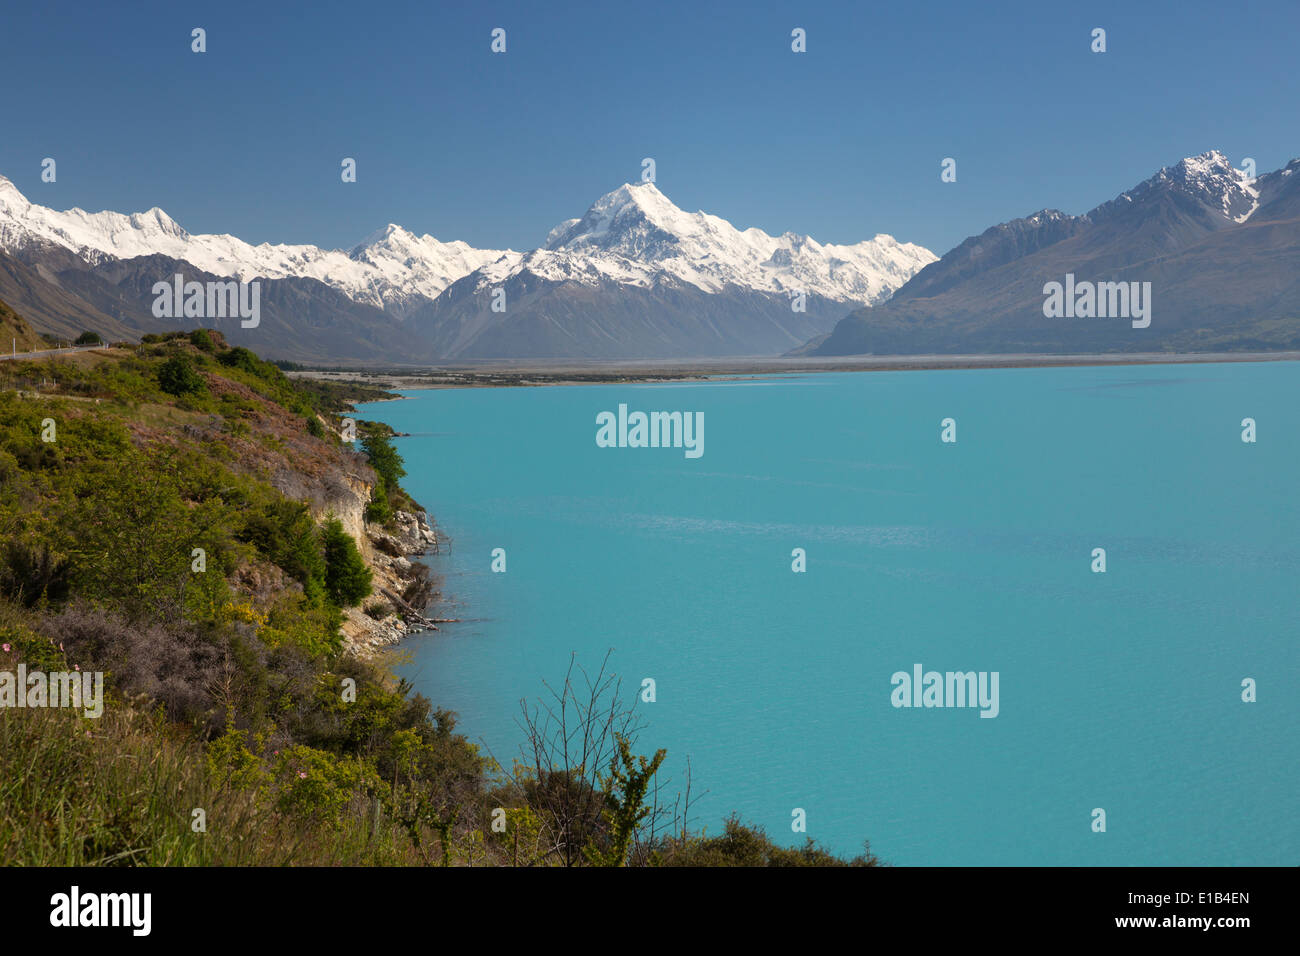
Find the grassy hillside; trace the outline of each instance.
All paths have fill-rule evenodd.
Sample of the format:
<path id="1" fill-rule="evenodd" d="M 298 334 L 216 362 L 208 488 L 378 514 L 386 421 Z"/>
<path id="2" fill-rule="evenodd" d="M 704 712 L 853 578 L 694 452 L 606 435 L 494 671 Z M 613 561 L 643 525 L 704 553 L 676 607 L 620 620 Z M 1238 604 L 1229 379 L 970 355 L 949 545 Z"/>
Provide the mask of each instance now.
<path id="1" fill-rule="evenodd" d="M 499 768 L 458 732 L 455 715 L 434 706 L 391 675 L 388 639 L 401 633 L 399 607 L 424 605 L 434 586 L 426 566 L 408 558 L 419 545 L 419 507 L 400 486 L 401 462 L 382 429 L 359 424 L 360 451 L 341 439 L 348 402 L 384 394 L 362 386 L 292 382 L 277 368 L 209 331 L 146 337 L 144 344 L 35 361 L 0 361 L 0 672 L 103 673 L 106 689 L 100 718 L 67 708 L 0 706 L 0 865 L 563 864 L 842 864 L 812 843 L 789 851 L 736 820 L 715 837 L 687 831 L 686 818 L 647 812 L 648 793 L 658 797 L 657 764 L 633 755 L 633 723 L 599 724 L 601 706 L 584 711 L 601 744 L 581 766 L 557 763 L 542 730 L 533 760 Z M 604 682 L 593 699 L 621 700 L 616 686 Z"/>

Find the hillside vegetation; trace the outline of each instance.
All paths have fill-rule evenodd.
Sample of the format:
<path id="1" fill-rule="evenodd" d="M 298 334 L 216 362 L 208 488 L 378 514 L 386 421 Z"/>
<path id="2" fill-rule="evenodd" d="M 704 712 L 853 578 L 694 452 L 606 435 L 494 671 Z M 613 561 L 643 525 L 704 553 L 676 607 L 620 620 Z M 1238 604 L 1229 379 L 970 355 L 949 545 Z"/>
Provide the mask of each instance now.
<path id="1" fill-rule="evenodd" d="M 245 348 L 229 348 L 218 332 L 200 330 L 148 337 L 143 344 L 32 361 L 0 361 L 0 671 L 104 673 L 103 716 L 52 707 L 0 708 L 0 865 L 406 865 L 845 864 L 813 843 L 787 850 L 735 819 L 716 837 L 690 831 L 685 813 L 668 818 L 648 807 L 659 762 L 633 754 L 634 725 L 598 723 L 601 707 L 584 711 L 600 745 L 583 765 L 557 764 L 540 730 L 533 758 L 500 768 L 459 732 L 455 715 L 420 697 L 388 670 L 408 613 L 427 606 L 436 586 L 426 566 L 409 558 L 436 537 L 400 483 L 404 470 L 385 428 L 359 423 L 357 448 L 342 439 L 349 402 L 385 394 L 357 385 L 295 382 Z"/>

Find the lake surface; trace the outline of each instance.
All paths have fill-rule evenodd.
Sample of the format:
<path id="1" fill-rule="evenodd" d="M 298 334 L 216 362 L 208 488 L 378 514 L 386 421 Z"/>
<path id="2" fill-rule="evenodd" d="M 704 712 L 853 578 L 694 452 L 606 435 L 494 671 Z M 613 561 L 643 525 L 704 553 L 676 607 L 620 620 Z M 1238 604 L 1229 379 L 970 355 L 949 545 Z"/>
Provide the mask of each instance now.
<path id="1" fill-rule="evenodd" d="M 793 845 L 792 810 L 805 810 L 809 837 L 849 855 L 867 838 L 880 858 L 899 865 L 1295 865 L 1300 862 L 1300 615 L 1300 364 L 1245 363 L 1171 366 L 829 373 L 757 381 L 412 391 L 408 401 L 367 404 L 359 413 L 404 431 L 405 485 L 453 539 L 451 554 L 426 559 L 445 579 L 444 616 L 468 619 L 405 643 L 414 660 L 400 669 L 423 695 L 460 714 L 459 729 L 508 764 L 517 753 L 519 701 L 562 679 L 571 654 L 596 667 L 607 650 L 631 700 L 647 676 L 656 682 L 656 702 L 636 704 L 648 722 L 638 749 L 668 748 L 665 772 L 679 783 L 688 754 L 694 774 L 696 821 L 715 833 L 730 810 Z M 596 416 L 623 403 L 631 410 L 704 412 L 704 454 L 692 460 L 679 448 L 598 448 Z M 923 670 L 999 673 L 998 716 L 983 719 L 977 707 L 894 707 L 892 675 Z M 506 549 L 507 573 L 491 572 L 492 549 Z M 956 420 L 956 443 L 941 442 L 942 419 Z M 1245 417 L 1257 421 L 1258 441 L 1241 441 Z M 792 572 L 793 548 L 806 550 L 806 573 Z M 1257 680 L 1257 702 L 1242 702 L 1244 679 Z M 1106 573 L 1093 573 L 1094 548 L 1106 549 Z M 1094 808 L 1105 809 L 1106 833 L 1093 832 Z"/>

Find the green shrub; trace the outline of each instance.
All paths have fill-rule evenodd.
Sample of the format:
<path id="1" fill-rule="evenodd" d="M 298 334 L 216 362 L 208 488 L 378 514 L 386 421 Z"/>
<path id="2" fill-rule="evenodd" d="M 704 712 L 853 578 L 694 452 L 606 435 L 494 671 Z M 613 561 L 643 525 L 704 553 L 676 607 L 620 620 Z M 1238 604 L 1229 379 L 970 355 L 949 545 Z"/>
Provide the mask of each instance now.
<path id="1" fill-rule="evenodd" d="M 161 390 L 170 395 L 179 396 L 206 391 L 206 382 L 194 369 L 190 361 L 184 357 L 177 355 L 167 360 L 158 370 L 158 383 Z"/>
<path id="2" fill-rule="evenodd" d="M 243 527 L 237 534 L 239 539 L 253 544 L 260 553 L 300 583 L 309 601 L 315 602 L 325 594 L 326 565 L 320 536 L 306 504 L 286 499 L 279 499 L 245 517 Z"/>
<path id="3" fill-rule="evenodd" d="M 265 364 L 252 352 L 246 348 L 239 346 L 230 349 L 219 356 L 219 361 L 224 365 L 242 370 L 260 378 L 265 375 Z"/>
<path id="4" fill-rule="evenodd" d="M 277 810 L 288 815 L 302 817 L 319 824 L 341 825 L 343 812 L 357 796 L 380 790 L 379 779 L 356 759 L 341 757 L 303 745 L 298 745 L 281 752 L 275 772 L 278 786 Z"/>
<path id="5" fill-rule="evenodd" d="M 0 670 L 13 671 L 20 660 L 26 664 L 29 670 L 52 671 L 62 671 L 68 669 L 65 655 L 52 640 L 45 636 L 37 634 L 20 621 L 0 621 Z"/>
<path id="6" fill-rule="evenodd" d="M 391 614 L 393 610 L 391 606 L 387 601 L 381 600 L 376 600 L 367 603 L 363 609 L 365 614 L 374 620 L 378 621 L 382 620 Z"/>
<path id="7" fill-rule="evenodd" d="M 351 536 L 346 532 L 338 519 L 330 518 L 321 530 L 325 564 L 325 587 L 327 596 L 338 607 L 345 608 L 354 606 L 371 593 L 372 573 L 366 565 Z"/>
<path id="8" fill-rule="evenodd" d="M 369 430 L 362 436 L 361 443 L 372 467 L 388 487 L 396 487 L 406 474 L 403 460 L 391 443 L 387 436 L 375 430 Z"/>
<path id="9" fill-rule="evenodd" d="M 389 523 L 393 518 L 393 511 L 388 497 L 384 480 L 380 477 L 372 490 L 371 497 L 365 512 L 365 520 L 370 523 L 382 525 Z"/>
<path id="10" fill-rule="evenodd" d="M 288 645 L 296 648 L 309 658 L 331 657 L 341 652 L 343 639 L 339 629 L 342 620 L 338 610 L 328 606 L 315 606 L 303 596 L 285 594 L 279 598 L 268 613 L 266 625 L 260 631 L 260 638 L 272 649 Z"/>

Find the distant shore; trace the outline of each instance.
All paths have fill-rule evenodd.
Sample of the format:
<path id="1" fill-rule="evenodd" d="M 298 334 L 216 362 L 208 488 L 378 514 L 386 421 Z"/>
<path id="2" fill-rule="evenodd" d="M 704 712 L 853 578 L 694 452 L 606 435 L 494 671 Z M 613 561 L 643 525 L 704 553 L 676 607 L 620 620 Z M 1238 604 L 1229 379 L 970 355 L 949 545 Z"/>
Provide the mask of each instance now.
<path id="1" fill-rule="evenodd" d="M 356 368 L 300 369 L 289 372 L 289 376 L 321 380 L 358 382 L 387 389 L 422 389 L 673 382 L 761 377 L 827 372 L 1060 367 L 1300 361 L 1300 351 L 1278 352 L 1081 354 L 1071 355 L 953 355 L 806 357 L 769 357 L 635 361 L 530 360 L 481 362 L 459 362 L 433 368 Z"/>

